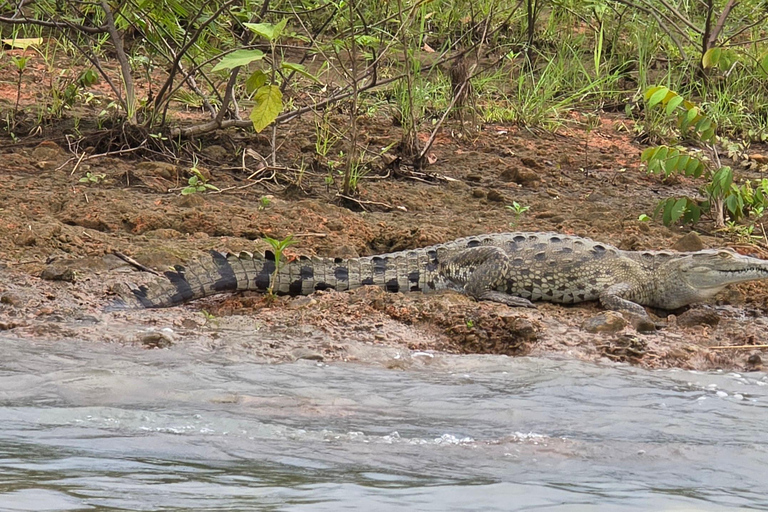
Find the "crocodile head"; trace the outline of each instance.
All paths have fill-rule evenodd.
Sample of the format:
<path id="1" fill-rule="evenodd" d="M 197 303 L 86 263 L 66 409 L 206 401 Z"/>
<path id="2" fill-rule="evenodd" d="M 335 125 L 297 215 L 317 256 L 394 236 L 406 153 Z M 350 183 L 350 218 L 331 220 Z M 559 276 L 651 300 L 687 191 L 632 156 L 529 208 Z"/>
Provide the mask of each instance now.
<path id="1" fill-rule="evenodd" d="M 753 280 L 768 279 L 768 260 L 764 260 L 742 255 L 730 249 L 712 249 L 683 254 L 673 262 L 677 268 L 677 276 L 690 287 L 701 292 L 703 298 L 708 298 L 730 284 Z"/>

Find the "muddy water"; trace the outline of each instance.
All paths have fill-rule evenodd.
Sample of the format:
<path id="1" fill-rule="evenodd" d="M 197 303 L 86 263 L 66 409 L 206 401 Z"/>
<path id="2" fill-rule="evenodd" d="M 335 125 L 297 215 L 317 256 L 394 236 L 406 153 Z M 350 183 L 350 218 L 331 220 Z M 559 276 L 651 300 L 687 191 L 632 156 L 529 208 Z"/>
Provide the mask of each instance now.
<path id="1" fill-rule="evenodd" d="M 266 366 L 244 356 L 186 349 L 148 350 L 106 345 L 33 342 L 0 337 L 0 510 L 560 510 L 768 510 L 768 376 L 762 374 L 695 373 L 684 371 L 648 371 L 622 366 L 601 366 L 571 361 L 523 358 L 416 355 L 424 363 L 401 371 L 370 365 L 305 362 Z"/>

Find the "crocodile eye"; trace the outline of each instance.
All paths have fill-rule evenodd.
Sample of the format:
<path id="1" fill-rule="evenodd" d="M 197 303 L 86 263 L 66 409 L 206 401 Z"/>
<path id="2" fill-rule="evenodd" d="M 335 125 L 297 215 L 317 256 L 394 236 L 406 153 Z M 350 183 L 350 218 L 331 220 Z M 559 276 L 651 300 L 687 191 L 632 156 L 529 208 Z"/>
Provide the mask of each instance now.
<path id="1" fill-rule="evenodd" d="M 723 251 L 718 253 L 718 257 L 719 257 L 723 259 L 727 259 L 732 258 L 733 255 L 729 252 L 728 252 Z"/>

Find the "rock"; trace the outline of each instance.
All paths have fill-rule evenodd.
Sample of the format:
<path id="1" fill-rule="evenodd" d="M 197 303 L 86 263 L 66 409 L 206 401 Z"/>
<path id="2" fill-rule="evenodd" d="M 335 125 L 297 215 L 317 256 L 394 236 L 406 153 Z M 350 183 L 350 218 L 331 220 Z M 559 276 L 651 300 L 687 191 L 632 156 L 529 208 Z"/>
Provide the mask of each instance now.
<path id="1" fill-rule="evenodd" d="M 218 145 L 212 145 L 203 148 L 202 154 L 216 163 L 222 163 L 231 161 L 231 157 L 233 156 L 233 152 L 229 151 L 222 146 Z"/>
<path id="2" fill-rule="evenodd" d="M 487 198 L 489 201 L 500 202 L 505 202 L 505 199 L 503 195 L 495 189 L 490 189 L 487 194 Z"/>
<path id="3" fill-rule="evenodd" d="M 202 194 L 198 193 L 194 193 L 196 194 L 183 195 L 178 198 L 175 202 L 177 206 L 187 208 L 198 208 L 206 204 L 206 201 Z"/>
<path id="4" fill-rule="evenodd" d="M 756 353 L 752 353 L 747 359 L 747 364 L 749 368 L 754 370 L 758 370 L 762 368 L 762 359 L 760 355 Z"/>
<path id="5" fill-rule="evenodd" d="M 635 336 L 629 335 L 620 335 L 607 342 L 602 343 L 596 346 L 604 356 L 614 361 L 626 362 L 636 361 L 643 358 L 647 350 L 647 343 L 643 340 Z"/>
<path id="6" fill-rule="evenodd" d="M 678 240 L 672 247 L 672 249 L 683 252 L 692 252 L 701 250 L 705 248 L 705 247 L 701 239 L 697 233 L 692 231 L 687 234 Z"/>
<path id="7" fill-rule="evenodd" d="M 652 321 L 648 319 L 648 317 L 631 314 L 628 314 L 631 323 L 634 329 L 640 333 L 645 334 L 651 334 L 655 333 L 657 329 L 657 325 Z"/>
<path id="8" fill-rule="evenodd" d="M 18 323 L 14 322 L 7 321 L 0 321 L 0 331 L 12 330 L 13 329 L 22 325 Z"/>
<path id="9" fill-rule="evenodd" d="M 713 327 L 717 327 L 721 319 L 719 315 L 711 309 L 699 308 L 694 309 L 690 309 L 677 316 L 677 324 L 682 327 L 687 328 L 702 325 L 707 325 Z"/>
<path id="10" fill-rule="evenodd" d="M 9 305 L 13 306 L 17 306 L 21 305 L 21 299 L 16 295 L 12 293 L 4 293 L 0 298 L 0 303 Z"/>
<path id="11" fill-rule="evenodd" d="M 35 167 L 44 170 L 48 170 L 56 168 L 59 161 L 65 159 L 65 154 L 59 146 L 53 142 L 49 141 L 44 141 L 32 150 L 30 157 L 34 162 Z"/>
<path id="12" fill-rule="evenodd" d="M 465 176 L 465 180 L 471 182 L 480 182 L 482 179 L 482 175 L 475 173 L 470 173 Z"/>
<path id="13" fill-rule="evenodd" d="M 292 357 L 296 360 L 303 359 L 307 360 L 320 361 L 324 361 L 324 356 L 317 352 L 304 348 L 298 348 L 291 353 Z"/>
<path id="14" fill-rule="evenodd" d="M 135 167 L 138 171 L 142 171 L 140 175 L 151 175 L 163 178 L 169 180 L 176 180 L 178 176 L 178 167 L 174 164 L 166 162 L 151 162 L 138 162 Z"/>
<path id="15" fill-rule="evenodd" d="M 40 276 L 43 280 L 74 282 L 76 279 L 76 271 L 60 264 L 52 264 L 45 268 L 42 272 Z"/>
<path id="16" fill-rule="evenodd" d="M 348 244 L 342 244 L 333 249 L 333 254 L 335 258 L 341 258 L 345 259 L 356 258 L 360 256 L 356 249 L 352 246 Z"/>
<path id="17" fill-rule="evenodd" d="M 607 311 L 587 319 L 582 325 L 582 329 L 591 333 L 614 333 L 623 330 L 628 324 L 628 322 L 620 313 L 612 311 Z"/>
<path id="18" fill-rule="evenodd" d="M 541 180 L 539 174 L 532 170 L 528 169 L 521 169 L 517 167 L 513 167 L 502 172 L 500 178 L 504 180 L 516 183 L 520 185 L 525 185 L 537 182 Z"/>
<path id="19" fill-rule="evenodd" d="M 522 164 L 529 168 L 534 169 L 541 169 L 542 167 L 538 161 L 534 159 L 527 157 L 521 157 L 520 160 Z"/>
<path id="20" fill-rule="evenodd" d="M 485 198 L 486 196 L 486 192 L 484 189 L 480 188 L 474 188 L 472 191 L 472 196 L 476 198 Z"/>
<path id="21" fill-rule="evenodd" d="M 523 341 L 528 342 L 536 341 L 538 336 L 537 330 L 532 322 L 526 318 L 521 317 L 505 318 L 505 323 L 509 329 L 510 334 Z"/>
<path id="22" fill-rule="evenodd" d="M 167 348 L 174 344 L 174 338 L 168 333 L 160 331 L 152 331 L 150 332 L 144 333 L 139 336 L 138 342 L 148 348 Z"/>
<path id="23" fill-rule="evenodd" d="M 556 189 L 549 188 L 547 189 L 546 190 L 546 194 L 554 198 L 559 198 L 560 194 Z"/>
<path id="24" fill-rule="evenodd" d="M 180 239 L 185 237 L 185 235 L 174 229 L 170 228 L 161 228 L 157 229 L 151 230 L 145 232 L 144 235 L 149 239 L 169 240 L 176 239 Z"/>
<path id="25" fill-rule="evenodd" d="M 28 247 L 33 246 L 37 244 L 37 238 L 34 232 L 26 230 L 21 233 L 15 237 L 14 242 L 17 246 L 24 247 Z"/>

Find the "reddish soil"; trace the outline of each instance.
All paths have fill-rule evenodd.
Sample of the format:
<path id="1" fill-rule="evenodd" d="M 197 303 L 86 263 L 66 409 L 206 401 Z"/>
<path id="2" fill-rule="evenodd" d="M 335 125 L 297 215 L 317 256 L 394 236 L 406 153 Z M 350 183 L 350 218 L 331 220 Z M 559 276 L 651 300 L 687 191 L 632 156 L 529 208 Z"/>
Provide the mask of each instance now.
<path id="1" fill-rule="evenodd" d="M 393 366 L 407 365 L 429 351 L 523 355 L 557 354 L 591 360 L 606 359 L 653 367 L 760 369 L 761 348 L 727 349 L 713 347 L 767 343 L 768 282 L 731 287 L 710 304 L 695 307 L 690 313 L 653 311 L 667 327 L 645 336 L 628 327 L 614 333 L 590 334 L 581 325 L 602 312 L 596 303 L 566 307 L 542 303 L 537 310 L 522 310 L 491 303 L 478 303 L 457 294 L 403 295 L 368 289 L 270 301 L 256 294 L 221 296 L 166 310 L 106 312 L 114 283 L 152 279 L 113 255 L 117 251 L 157 269 L 191 260 L 206 249 L 259 251 L 267 247 L 260 237 L 282 238 L 293 233 L 300 242 L 287 252 L 337 257 L 365 255 L 423 246 L 473 234 L 514 230 L 562 232 L 586 236 L 629 250 L 670 248 L 690 230 L 637 220 L 640 213 L 651 213 L 660 198 L 697 190 L 694 182 L 663 183 L 640 168 L 639 159 L 643 146 L 633 141 L 630 119 L 605 114 L 596 130 L 585 131 L 578 115 L 554 134 L 501 125 L 486 125 L 473 136 L 460 135 L 455 121 L 444 126 L 431 152 L 435 162 L 421 176 L 377 158 L 360 184 L 358 200 L 340 203 L 335 194 L 340 176 L 328 187 L 328 171 L 315 157 L 315 127 L 309 116 L 278 127 L 278 171 L 258 170 L 259 159 L 239 156 L 245 148 L 266 157 L 270 152 L 267 136 L 220 132 L 200 141 L 199 168 L 220 191 L 181 196 L 190 166 L 133 158 L 132 154 L 77 160 L 58 128 L 40 131 L 15 142 L 5 138 L 0 150 L 0 335 L 21 338 L 87 339 L 162 347 L 169 344 L 202 343 L 214 350 L 244 350 L 274 361 L 295 358 L 378 360 Z M 400 130 L 383 111 L 371 117 L 360 117 L 360 144 L 376 152 L 400 139 Z M 0 95 L 4 109 L 15 103 L 15 83 L 5 68 Z M 735 245 L 730 240 L 704 232 L 712 226 L 706 219 L 698 227 L 705 247 Z M 738 245 L 737 249 L 768 259 L 768 251 L 759 245 Z M 515 202 L 531 208 L 517 218 L 506 206 Z M 78 182 L 88 173 L 105 176 L 90 185 Z M 331 114 L 332 123 L 348 125 L 348 115 Z M 26 102 L 36 97 L 25 84 Z M 768 149 L 753 147 L 751 152 L 766 154 Z M 739 170 L 743 177 L 760 176 Z"/>

